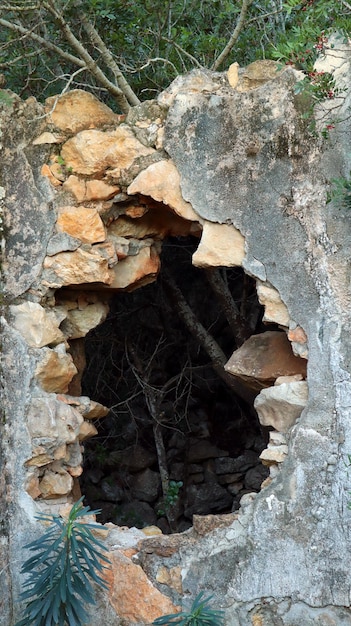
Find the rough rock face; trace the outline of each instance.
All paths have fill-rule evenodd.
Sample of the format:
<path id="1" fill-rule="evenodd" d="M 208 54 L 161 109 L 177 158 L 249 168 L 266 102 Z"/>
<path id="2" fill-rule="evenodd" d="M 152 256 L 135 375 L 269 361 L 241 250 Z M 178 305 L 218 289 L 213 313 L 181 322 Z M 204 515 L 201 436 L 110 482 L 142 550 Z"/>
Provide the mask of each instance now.
<path id="1" fill-rule="evenodd" d="M 181 536 L 148 536 L 110 526 L 103 530 L 112 559 L 109 594 L 103 595 L 91 623 L 146 623 L 163 612 L 173 612 L 185 597 L 203 590 L 214 593 L 217 605 L 225 609 L 227 622 L 234 626 L 346 625 L 350 623 L 350 574 L 347 454 L 351 449 L 349 362 L 351 357 L 348 272 L 350 240 L 346 211 L 326 202 L 326 179 L 348 173 L 349 93 L 338 111 L 338 134 L 325 141 L 321 135 L 311 136 L 303 117 L 303 103 L 293 90 L 300 74 L 290 67 L 278 72 L 274 62 L 256 62 L 247 68 L 232 68 L 229 76 L 198 71 L 177 79 L 156 101 L 138 106 L 126 119 L 116 115 L 92 96 L 75 91 L 63 96 L 54 112 L 52 100 L 47 103 L 48 119 L 37 102 L 14 99 L 14 106 L 1 110 L 0 123 L 6 131 L 0 198 L 6 212 L 4 352 L 3 364 L 5 417 L 1 424 L 1 511 L 0 562 L 12 565 L 1 570 L 1 623 L 7 626 L 15 621 L 24 543 L 41 531 L 34 514 L 42 508 L 57 511 L 73 499 L 82 461 L 81 442 L 97 432 L 92 421 L 104 416 L 108 409 L 79 394 L 79 378 L 84 362 L 80 342 L 87 332 L 106 317 L 109 295 L 123 289 L 132 290 L 157 277 L 161 242 L 167 234 L 203 236 L 193 262 L 203 267 L 240 265 L 259 282 L 259 297 L 266 307 L 265 318 L 280 325 L 285 344 L 291 344 L 301 369 L 278 368 L 263 377 L 254 361 L 244 375 L 256 390 L 269 385 L 255 400 L 262 423 L 275 426 L 260 457 L 271 473 L 260 494 L 245 493 L 239 511 L 213 525 L 213 516 Z M 158 479 L 146 465 L 146 473 L 135 480 L 134 494 L 147 489 L 149 499 L 158 491 Z M 332 60 L 341 84 L 350 84 L 350 56 L 347 50 Z M 216 473 L 223 477 L 236 472 L 238 459 L 215 458 Z M 279 380 L 279 376 L 305 375 L 308 343 L 308 399 L 304 380 Z M 256 466 L 249 466 L 245 479 L 249 488 L 258 481 Z M 228 492 L 216 483 L 212 488 L 216 502 L 228 498 Z M 194 500 L 208 497 L 203 488 L 194 486 Z M 322 131 L 326 111 L 320 106 L 318 128 Z M 294 402 L 296 384 L 301 391 L 298 402 Z M 193 450 L 193 464 L 197 464 L 199 450 Z"/>

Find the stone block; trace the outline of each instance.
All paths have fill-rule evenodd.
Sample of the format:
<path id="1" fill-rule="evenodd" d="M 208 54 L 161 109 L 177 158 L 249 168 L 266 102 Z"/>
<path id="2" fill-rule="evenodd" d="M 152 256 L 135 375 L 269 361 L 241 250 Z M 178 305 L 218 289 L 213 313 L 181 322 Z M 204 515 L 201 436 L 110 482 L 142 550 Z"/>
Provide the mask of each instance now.
<path id="1" fill-rule="evenodd" d="M 269 322 L 273 322 L 281 326 L 289 327 L 289 313 L 287 307 L 281 299 L 279 292 L 271 284 L 257 280 L 256 284 L 257 288 L 257 294 L 260 304 L 264 306 L 264 314 L 263 321 Z"/>
<path id="2" fill-rule="evenodd" d="M 39 304 L 28 301 L 18 305 L 11 305 L 10 308 L 11 315 L 13 316 L 13 325 L 20 333 L 31 347 L 38 348 L 45 346 L 54 346 L 64 341 L 65 339 L 63 334 L 59 328 L 59 323 L 53 311 L 44 308 Z"/>
<path id="3" fill-rule="evenodd" d="M 177 607 L 153 585 L 141 567 L 132 561 L 120 552 L 115 550 L 109 554 L 112 563 L 112 567 L 104 572 L 104 577 L 109 586 L 109 600 L 120 619 L 127 623 L 141 623 L 150 624 L 153 620 L 162 615 L 177 612 Z"/>
<path id="4" fill-rule="evenodd" d="M 261 424 L 265 426 L 271 426 L 276 430 L 283 433 L 287 432 L 296 421 L 307 403 L 308 397 L 308 386 L 306 381 L 284 383 L 277 386 L 267 388 L 262 390 L 255 400 L 254 405 Z"/>
<path id="5" fill-rule="evenodd" d="M 155 200 L 163 203 L 168 206 L 184 219 L 197 222 L 199 218 L 192 208 L 191 204 L 185 201 L 182 196 L 180 182 L 180 175 L 174 164 L 171 160 L 162 160 L 152 164 L 137 176 L 128 188 L 127 192 L 131 195 L 139 193 L 145 196 L 151 197 Z"/>
<path id="6" fill-rule="evenodd" d="M 64 206 L 59 209 L 56 225 L 57 232 L 64 232 L 74 238 L 78 239 L 84 243 L 94 243 L 103 242 L 106 237 L 105 228 L 97 210 L 93 208 L 89 208 L 82 206 Z"/>
<path id="7" fill-rule="evenodd" d="M 66 353 L 65 346 L 62 344 L 53 349 L 45 348 L 42 349 L 42 357 L 36 368 L 35 374 L 36 378 L 40 385 L 46 392 L 64 393 L 68 392 L 69 384 L 77 371 L 71 355 Z"/>
<path id="8" fill-rule="evenodd" d="M 110 108 L 100 101 L 92 94 L 86 91 L 75 89 L 60 96 L 52 96 L 46 99 L 45 104 L 45 109 L 48 116 L 48 121 L 63 132 L 75 134 L 85 129 L 97 128 L 102 126 L 111 125 L 115 125 L 119 120 L 119 116 L 114 113 Z"/>
<path id="9" fill-rule="evenodd" d="M 82 175 L 94 175 L 98 178 L 103 175 L 109 169 L 109 178 L 112 184 L 119 179 L 123 171 L 129 169 L 136 160 L 143 156 L 155 155 L 155 150 L 144 146 L 138 141 L 129 127 L 125 126 L 120 126 L 115 130 L 103 132 L 95 129 L 89 130 L 83 130 L 62 145 L 61 154 L 67 168 L 71 168 L 74 173 Z"/>
<path id="10" fill-rule="evenodd" d="M 223 224 L 218 224 L 207 221 L 203 221 L 203 230 L 200 243 L 192 258 L 193 265 L 199 267 L 228 267 L 241 266 L 245 253 L 245 240 L 242 234 L 233 225 Z"/>
<path id="11" fill-rule="evenodd" d="M 271 331 L 251 336 L 239 349 L 235 351 L 225 366 L 225 370 L 241 380 L 254 390 L 259 390 L 265 387 L 271 386 L 278 377 L 283 376 L 301 374 L 305 379 L 306 375 L 306 361 L 295 356 L 292 351 L 290 343 L 286 336 L 285 332 Z"/>

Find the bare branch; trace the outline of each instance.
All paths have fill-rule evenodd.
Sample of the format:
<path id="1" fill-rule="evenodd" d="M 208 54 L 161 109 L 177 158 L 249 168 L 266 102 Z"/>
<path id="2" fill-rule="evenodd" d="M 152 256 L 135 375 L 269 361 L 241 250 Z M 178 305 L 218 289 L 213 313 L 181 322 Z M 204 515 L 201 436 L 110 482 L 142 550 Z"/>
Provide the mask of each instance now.
<path id="1" fill-rule="evenodd" d="M 241 346 L 244 342 L 252 333 L 252 332 L 245 320 L 241 315 L 239 310 L 236 305 L 230 292 L 228 286 L 222 278 L 218 269 L 214 268 L 206 269 L 206 277 L 218 299 L 221 304 L 224 313 L 233 333 L 237 347 Z"/>
<path id="2" fill-rule="evenodd" d="M 79 55 L 81 59 L 87 67 L 88 71 L 94 76 L 101 85 L 107 89 L 114 97 L 123 112 L 128 112 L 130 105 L 125 94 L 123 92 L 119 87 L 111 82 L 100 68 L 96 62 L 91 56 L 86 49 L 75 36 L 71 30 L 68 24 L 56 8 L 53 2 L 50 0 L 47 2 L 43 2 L 43 7 L 47 9 L 52 15 L 58 25 L 66 40 Z"/>
<path id="3" fill-rule="evenodd" d="M 246 388 L 242 383 L 233 376 L 224 370 L 224 366 L 227 361 L 227 357 L 213 337 L 208 332 L 200 322 L 191 309 L 178 286 L 172 277 L 164 272 L 163 277 L 163 282 L 166 293 L 170 300 L 173 307 L 192 335 L 194 335 L 211 360 L 212 366 L 216 373 L 225 383 L 230 388 L 239 396 L 247 402 L 252 402 L 253 396 L 252 392 Z"/>
<path id="4" fill-rule="evenodd" d="M 167 42 L 171 44 L 180 52 L 186 57 L 190 59 L 198 68 L 203 69 L 204 66 L 200 64 L 198 60 L 192 55 L 185 50 L 178 44 L 171 39 L 165 37 L 161 37 L 162 40 Z"/>
<path id="5" fill-rule="evenodd" d="M 210 358 L 215 368 L 222 370 L 227 360 L 226 356 L 217 343 L 200 322 L 195 315 L 186 301 L 181 291 L 175 281 L 168 273 L 167 277 L 164 272 L 163 279 L 165 288 L 168 296 L 171 300 L 172 304 L 180 317 L 190 331 L 197 339 Z"/>
<path id="6" fill-rule="evenodd" d="M 163 57 L 153 57 L 155 58 L 150 58 L 145 64 L 137 68 L 128 70 L 131 73 L 136 73 L 141 71 L 145 69 L 153 63 L 160 62 L 170 65 L 177 75 L 178 73 L 177 69 L 172 62 L 167 59 Z"/>
<path id="7" fill-rule="evenodd" d="M 6 3 L 2 5 L 2 9 L 4 9 L 9 10 L 15 12 L 20 12 L 31 11 L 40 9 L 40 5 L 39 4 L 35 4 L 26 6 L 22 5 L 23 6 L 15 5 L 9 5 Z"/>
<path id="8" fill-rule="evenodd" d="M 247 12 L 252 0 L 243 0 L 241 9 L 238 21 L 234 30 L 228 42 L 223 50 L 214 62 L 211 68 L 214 71 L 216 71 L 227 57 L 228 57 L 238 38 L 245 24 L 245 20 Z"/>
<path id="9" fill-rule="evenodd" d="M 24 28 L 23 26 L 8 21 L 0 18 L 0 25 L 12 31 L 17 32 L 30 38 L 34 41 L 42 46 L 47 50 L 51 51 L 60 56 L 67 61 L 73 64 L 77 65 L 84 68 L 86 64 L 81 59 L 70 54 L 66 52 L 54 44 L 40 36 L 32 30 Z"/>
<path id="10" fill-rule="evenodd" d="M 29 121 L 32 121 L 44 118 L 52 114 L 55 109 L 57 105 L 57 103 L 61 96 L 68 90 L 70 85 L 73 81 L 76 76 L 87 68 L 84 67 L 77 70 L 72 74 L 70 76 L 65 86 L 62 90 L 61 93 L 56 96 L 53 104 L 51 110 L 46 113 L 40 116 L 33 118 Z M 62 77 L 56 77 L 58 78 L 54 80 L 62 79 Z"/>
<path id="11" fill-rule="evenodd" d="M 79 17 L 90 40 L 99 50 L 101 57 L 114 76 L 117 83 L 129 101 L 130 105 L 134 106 L 141 103 L 136 95 L 123 75 L 112 54 L 105 44 L 96 30 L 84 13 L 80 12 Z"/>

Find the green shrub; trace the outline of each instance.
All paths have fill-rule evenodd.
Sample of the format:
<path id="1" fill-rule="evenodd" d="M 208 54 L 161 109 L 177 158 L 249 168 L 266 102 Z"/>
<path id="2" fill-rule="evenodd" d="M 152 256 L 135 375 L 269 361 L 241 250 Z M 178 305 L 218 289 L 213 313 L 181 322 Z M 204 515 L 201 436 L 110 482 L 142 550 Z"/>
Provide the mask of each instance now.
<path id="1" fill-rule="evenodd" d="M 200 592 L 195 599 L 191 607 L 190 611 L 185 611 L 174 614 L 170 614 L 157 618 L 153 623 L 154 626 L 164 626 L 168 625 L 187 626 L 222 626 L 224 623 L 224 611 L 211 608 L 210 603 L 212 596 L 204 597 L 204 593 Z"/>
<path id="2" fill-rule="evenodd" d="M 345 177 L 335 178 L 331 180 L 332 186 L 331 190 L 328 195 L 327 202 L 332 202 L 337 208 L 342 209 L 346 209 L 351 210 L 351 170 L 349 179 Z"/>
<path id="3" fill-rule="evenodd" d="M 22 619 L 15 626 L 80 626 L 87 622 L 89 616 L 83 605 L 95 603 L 92 581 L 107 589 L 107 584 L 97 572 L 101 572 L 109 561 L 103 554 L 104 545 L 91 534 L 96 524 L 79 522 L 79 519 L 99 512 L 83 506 L 82 498 L 72 506 L 67 521 L 58 515 L 44 514 L 37 515 L 37 519 L 52 523 L 41 537 L 25 546 L 33 554 L 22 566 L 22 574 L 28 574 L 28 578 L 24 584 L 25 589 L 21 594 L 21 599 L 27 602 Z"/>

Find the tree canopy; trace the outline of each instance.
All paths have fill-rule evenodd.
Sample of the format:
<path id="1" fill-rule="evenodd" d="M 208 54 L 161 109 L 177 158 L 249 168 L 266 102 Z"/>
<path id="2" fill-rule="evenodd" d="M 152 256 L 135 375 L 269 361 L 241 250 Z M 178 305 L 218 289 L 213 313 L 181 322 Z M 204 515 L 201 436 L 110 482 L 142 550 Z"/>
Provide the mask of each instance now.
<path id="1" fill-rule="evenodd" d="M 260 58 L 274 58 L 284 63 L 293 63 L 307 72 L 311 72 L 316 55 L 322 52 L 331 31 L 337 30 L 347 37 L 351 31 L 351 4 L 346 0 L 264 0 L 13 0 L 5 1 L 0 6 L 0 71 L 4 74 L 7 87 L 24 97 L 34 94 L 39 100 L 72 88 L 88 89 L 119 111 L 125 112 L 141 100 L 153 98 L 179 74 L 198 67 L 222 71 L 236 60 L 242 66 Z"/>

